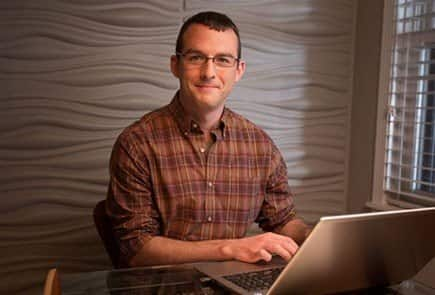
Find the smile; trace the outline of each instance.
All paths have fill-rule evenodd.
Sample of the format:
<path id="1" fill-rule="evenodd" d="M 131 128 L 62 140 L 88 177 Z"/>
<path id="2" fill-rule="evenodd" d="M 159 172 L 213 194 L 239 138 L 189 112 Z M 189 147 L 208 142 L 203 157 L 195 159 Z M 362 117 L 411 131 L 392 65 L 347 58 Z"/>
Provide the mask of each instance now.
<path id="1" fill-rule="evenodd" d="M 210 89 L 217 88 L 215 89 L 219 88 L 219 87 L 215 85 L 211 85 L 205 84 L 206 85 L 201 84 L 200 85 L 196 85 L 196 87 L 204 89 Z"/>

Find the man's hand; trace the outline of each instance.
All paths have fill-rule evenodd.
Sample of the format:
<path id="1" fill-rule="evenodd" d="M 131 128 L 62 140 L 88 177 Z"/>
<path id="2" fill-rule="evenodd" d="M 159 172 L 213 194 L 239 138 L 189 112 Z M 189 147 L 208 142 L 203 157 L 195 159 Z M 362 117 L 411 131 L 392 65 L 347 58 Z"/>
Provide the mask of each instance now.
<path id="1" fill-rule="evenodd" d="M 287 261 L 291 259 L 299 248 L 295 241 L 289 237 L 270 232 L 250 237 L 233 240 L 229 240 L 227 245 L 222 248 L 224 255 L 231 257 L 236 260 L 251 263 L 261 260 L 270 261 L 273 254 L 277 254 Z"/>

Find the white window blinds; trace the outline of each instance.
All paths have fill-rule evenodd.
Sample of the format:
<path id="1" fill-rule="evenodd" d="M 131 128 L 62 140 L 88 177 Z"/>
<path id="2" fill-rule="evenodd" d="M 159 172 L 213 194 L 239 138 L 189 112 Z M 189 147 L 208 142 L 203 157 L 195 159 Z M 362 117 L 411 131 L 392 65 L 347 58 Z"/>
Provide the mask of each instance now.
<path id="1" fill-rule="evenodd" d="M 384 189 L 388 192 L 389 200 L 393 201 L 397 199 L 415 203 L 434 203 L 435 199 L 435 77 L 435 0 L 394 0 L 394 32 L 390 78 L 388 112 L 387 117 L 386 140 L 385 174 Z"/>

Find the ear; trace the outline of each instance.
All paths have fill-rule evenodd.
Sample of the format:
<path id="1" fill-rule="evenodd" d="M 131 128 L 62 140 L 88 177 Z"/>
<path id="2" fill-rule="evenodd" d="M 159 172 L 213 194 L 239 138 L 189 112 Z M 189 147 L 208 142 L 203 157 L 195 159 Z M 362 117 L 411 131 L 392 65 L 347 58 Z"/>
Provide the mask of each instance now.
<path id="1" fill-rule="evenodd" d="M 176 55 L 172 55 L 170 59 L 170 63 L 171 71 L 176 78 L 179 78 L 179 60 L 177 56 Z"/>
<path id="2" fill-rule="evenodd" d="M 242 77 L 245 71 L 246 67 L 246 63 L 242 60 L 240 60 L 237 66 L 236 71 L 236 75 L 235 80 L 236 82 L 240 80 Z"/>

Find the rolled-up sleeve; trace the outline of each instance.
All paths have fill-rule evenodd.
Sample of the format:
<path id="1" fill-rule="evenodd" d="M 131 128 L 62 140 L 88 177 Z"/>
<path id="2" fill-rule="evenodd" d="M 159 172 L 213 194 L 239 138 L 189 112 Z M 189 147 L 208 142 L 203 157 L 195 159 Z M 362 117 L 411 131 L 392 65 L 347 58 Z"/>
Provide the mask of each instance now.
<path id="1" fill-rule="evenodd" d="M 283 158 L 277 147 L 273 144 L 272 146 L 270 172 L 267 178 L 265 189 L 265 194 L 263 203 L 259 217 L 256 219 L 260 227 L 265 231 L 272 231 L 284 225 L 291 220 L 295 218 L 293 196 L 288 185 L 287 168 Z"/>
<path id="2" fill-rule="evenodd" d="M 117 140 L 113 148 L 110 163 L 110 181 L 108 190 L 106 210 L 112 224 L 112 228 L 120 250 L 120 264 L 125 265 L 143 248 L 144 244 L 154 236 L 160 234 L 160 218 L 153 199 L 153 192 L 149 166 L 143 150 L 135 149 L 134 145 L 130 143 L 127 137 L 121 135 Z"/>

